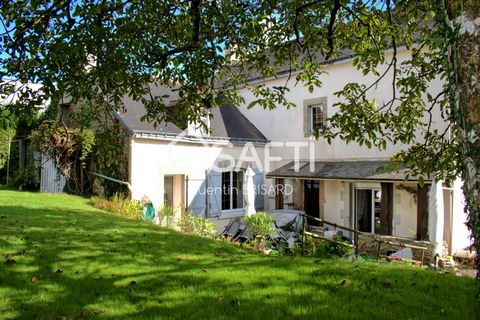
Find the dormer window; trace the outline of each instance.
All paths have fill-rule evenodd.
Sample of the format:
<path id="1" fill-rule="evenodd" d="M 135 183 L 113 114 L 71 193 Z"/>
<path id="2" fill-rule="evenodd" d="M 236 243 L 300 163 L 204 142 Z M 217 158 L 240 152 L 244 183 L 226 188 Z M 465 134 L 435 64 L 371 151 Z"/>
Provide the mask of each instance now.
<path id="1" fill-rule="evenodd" d="M 209 136 L 210 122 L 210 117 L 207 115 L 203 115 L 205 116 L 201 116 L 201 121 L 202 119 L 203 124 L 199 122 L 190 122 L 187 129 L 188 131 L 188 135 L 197 136 Z"/>

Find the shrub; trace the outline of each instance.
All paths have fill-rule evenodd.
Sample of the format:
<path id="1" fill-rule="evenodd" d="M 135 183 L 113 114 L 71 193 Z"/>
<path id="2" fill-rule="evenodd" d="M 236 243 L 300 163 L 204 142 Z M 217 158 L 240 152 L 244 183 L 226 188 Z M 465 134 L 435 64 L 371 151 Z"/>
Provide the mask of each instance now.
<path id="1" fill-rule="evenodd" d="M 321 257 L 329 258 L 336 257 L 345 257 L 351 254 L 351 248 L 345 245 L 325 240 L 321 240 L 317 246 L 316 245 L 315 255 Z M 339 242 L 343 242 L 347 244 L 349 243 L 343 240 L 340 236 L 335 235 L 332 239 Z"/>
<path id="2" fill-rule="evenodd" d="M 35 181 L 38 180 L 38 174 L 37 170 L 33 165 L 29 165 L 24 168 L 19 170 L 15 172 L 14 177 L 10 185 L 21 190 L 32 190 L 38 188 L 38 183 Z"/>
<path id="3" fill-rule="evenodd" d="M 115 194 L 110 200 L 104 198 L 96 197 L 92 197 L 89 202 L 93 206 L 99 209 L 106 211 L 124 216 L 140 219 L 142 216 L 142 206 L 138 203 L 132 200 L 126 198 L 119 194 Z"/>
<path id="4" fill-rule="evenodd" d="M 274 226 L 274 218 L 270 215 L 264 212 L 258 212 L 252 215 L 243 217 L 243 221 L 246 225 L 252 232 L 255 236 L 260 235 L 267 237 L 271 237 L 274 235 L 276 230 Z"/>
<path id="5" fill-rule="evenodd" d="M 189 233 L 197 235 L 204 237 L 211 237 L 211 238 L 215 237 L 217 233 L 215 229 L 216 224 L 215 224 L 204 218 L 195 216 L 189 213 L 181 217 L 177 224 L 183 232 Z"/>
<path id="6" fill-rule="evenodd" d="M 160 213 L 161 218 L 164 219 L 165 223 L 165 226 L 171 228 L 172 226 L 174 214 L 174 209 L 171 207 L 167 205 L 164 205 L 160 210 L 159 215 Z"/>

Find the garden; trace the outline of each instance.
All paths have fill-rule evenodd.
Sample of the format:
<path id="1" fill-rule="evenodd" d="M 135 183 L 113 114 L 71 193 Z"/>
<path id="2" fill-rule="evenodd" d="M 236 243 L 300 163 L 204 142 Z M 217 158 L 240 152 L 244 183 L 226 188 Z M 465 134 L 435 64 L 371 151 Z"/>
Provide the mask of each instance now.
<path id="1" fill-rule="evenodd" d="M 3 259 L 0 269 L 0 317 L 7 319 L 76 319 L 101 318 L 130 319 L 134 318 L 151 319 L 157 318 L 216 319 L 324 318 L 333 319 L 477 319 L 479 303 L 476 296 L 478 289 L 475 280 L 401 264 L 378 263 L 363 259 L 356 260 L 292 255 L 262 255 L 251 249 L 196 235 L 183 233 L 130 217 L 125 217 L 92 207 L 88 199 L 74 196 L 45 194 L 2 190 L 0 194 L 0 253 Z"/>

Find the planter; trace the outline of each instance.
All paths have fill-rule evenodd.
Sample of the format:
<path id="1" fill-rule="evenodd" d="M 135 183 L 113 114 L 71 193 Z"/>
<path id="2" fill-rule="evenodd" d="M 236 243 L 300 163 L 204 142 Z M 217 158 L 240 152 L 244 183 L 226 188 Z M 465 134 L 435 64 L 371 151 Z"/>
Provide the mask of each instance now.
<path id="1" fill-rule="evenodd" d="M 265 237 L 261 235 L 258 235 L 256 236 L 255 249 L 258 251 L 265 254 Z"/>

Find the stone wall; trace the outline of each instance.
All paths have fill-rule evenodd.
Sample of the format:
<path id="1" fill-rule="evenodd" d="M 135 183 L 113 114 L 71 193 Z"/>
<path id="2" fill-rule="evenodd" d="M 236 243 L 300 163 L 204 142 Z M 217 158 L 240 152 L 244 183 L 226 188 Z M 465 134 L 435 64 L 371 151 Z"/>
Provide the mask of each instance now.
<path id="1" fill-rule="evenodd" d="M 385 236 L 377 235 L 366 233 L 359 233 L 359 252 L 371 254 L 376 256 L 378 247 L 378 242 L 374 240 L 377 239 L 393 242 L 412 245 L 414 246 L 427 247 L 424 254 L 424 263 L 433 263 L 432 256 L 433 250 L 433 246 L 429 242 L 423 241 L 418 241 L 405 238 L 400 238 L 389 236 Z M 400 246 L 381 243 L 380 255 L 386 255 L 390 251 L 400 251 Z M 422 254 L 422 250 L 418 249 L 412 249 L 413 257 L 414 261 L 415 260 L 421 261 Z"/>

